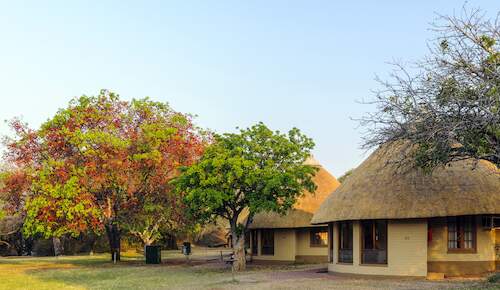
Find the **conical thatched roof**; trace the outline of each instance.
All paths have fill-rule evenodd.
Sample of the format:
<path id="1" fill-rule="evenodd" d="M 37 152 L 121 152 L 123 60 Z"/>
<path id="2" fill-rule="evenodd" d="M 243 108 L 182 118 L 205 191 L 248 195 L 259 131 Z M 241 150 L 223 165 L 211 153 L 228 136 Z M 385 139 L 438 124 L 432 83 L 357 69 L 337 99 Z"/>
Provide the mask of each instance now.
<path id="1" fill-rule="evenodd" d="M 317 167 L 318 165 L 319 169 L 313 179 L 317 186 L 317 188 L 314 194 L 307 192 L 299 199 L 293 209 L 283 216 L 273 212 L 263 212 L 256 214 L 250 226 L 250 229 L 265 228 L 295 228 L 308 227 L 312 226 L 310 222 L 314 212 L 318 209 L 321 204 L 340 184 L 335 178 L 316 161 L 313 159 L 309 159 L 306 163 Z"/>
<path id="2" fill-rule="evenodd" d="M 430 174 L 426 174 L 419 169 L 403 169 L 400 162 L 407 154 L 409 146 L 401 146 L 394 143 L 382 146 L 369 156 L 335 192 L 327 198 L 313 217 L 312 222 L 316 224 L 334 221 L 369 219 L 393 219 L 439 217 L 465 215 L 488 214 L 500 214 L 500 170 L 493 164 L 486 161 L 480 161 L 475 164 L 471 161 L 457 161 L 443 168 L 437 168 Z"/>

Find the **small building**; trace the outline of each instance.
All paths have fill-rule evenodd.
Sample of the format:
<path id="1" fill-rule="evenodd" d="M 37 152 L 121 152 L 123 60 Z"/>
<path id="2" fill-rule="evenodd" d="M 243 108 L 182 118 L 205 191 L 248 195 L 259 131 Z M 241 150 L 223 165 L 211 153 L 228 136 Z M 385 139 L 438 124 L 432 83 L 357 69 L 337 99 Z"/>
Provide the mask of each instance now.
<path id="1" fill-rule="evenodd" d="M 500 170 L 493 164 L 486 161 L 457 161 L 445 167 L 437 168 L 430 174 L 416 168 L 406 168 L 401 161 L 408 156 L 408 146 L 401 146 L 394 143 L 382 146 L 369 156 L 336 191 L 325 200 L 312 219 L 313 224 L 328 224 L 329 239 L 328 252 L 328 270 L 334 272 L 359 274 L 409 276 L 426 276 L 429 272 L 434 276 L 451 276 L 474 275 L 492 271 L 499 265 L 498 254 L 495 244 L 500 234 L 499 230 L 500 198 Z"/>
<path id="2" fill-rule="evenodd" d="M 283 216 L 273 212 L 264 212 L 256 214 L 249 228 L 250 230 L 249 252 L 254 260 L 272 261 L 278 263 L 327 263 L 327 225 L 311 225 L 310 221 L 314 213 L 319 207 L 326 197 L 330 195 L 340 184 L 333 176 L 316 161 L 311 158 L 308 163 L 319 168 L 313 180 L 317 184 L 317 189 L 314 194 L 307 192 L 299 198 L 295 206 L 287 214 Z"/>

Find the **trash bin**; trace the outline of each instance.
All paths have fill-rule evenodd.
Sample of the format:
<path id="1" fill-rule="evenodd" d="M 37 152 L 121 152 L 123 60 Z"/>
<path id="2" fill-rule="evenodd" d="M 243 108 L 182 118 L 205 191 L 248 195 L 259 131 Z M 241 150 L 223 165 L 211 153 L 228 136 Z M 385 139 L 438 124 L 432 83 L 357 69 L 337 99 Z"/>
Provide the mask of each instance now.
<path id="1" fill-rule="evenodd" d="M 161 246 L 147 246 L 145 247 L 146 257 L 146 264 L 160 264 L 161 262 Z"/>
<path id="2" fill-rule="evenodd" d="M 184 242 L 183 244 L 182 253 L 187 256 L 191 254 L 191 244 L 188 242 Z"/>

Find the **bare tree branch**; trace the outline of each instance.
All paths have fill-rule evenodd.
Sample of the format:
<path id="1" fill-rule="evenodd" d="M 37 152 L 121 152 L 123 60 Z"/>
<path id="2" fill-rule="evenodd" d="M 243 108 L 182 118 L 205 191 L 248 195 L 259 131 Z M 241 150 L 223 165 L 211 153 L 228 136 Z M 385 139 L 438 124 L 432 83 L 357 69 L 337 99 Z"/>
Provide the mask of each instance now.
<path id="1" fill-rule="evenodd" d="M 437 35 L 428 45 L 430 54 L 420 61 L 413 63 L 412 69 L 398 62 L 392 64 L 394 68 L 389 80 L 377 79 L 382 88 L 374 92 L 375 98 L 367 103 L 377 107 L 375 112 L 368 113 L 357 121 L 366 128 L 363 146 L 366 150 L 384 143 L 399 140 L 408 140 L 420 146 L 413 153 L 415 165 L 431 170 L 437 166 L 464 159 L 487 160 L 499 167 L 500 162 L 500 12 L 494 21 L 485 18 L 485 13 L 479 9 L 468 9 L 464 6 L 460 15 L 446 16 L 439 16 L 438 21 L 432 24 L 432 29 Z"/>

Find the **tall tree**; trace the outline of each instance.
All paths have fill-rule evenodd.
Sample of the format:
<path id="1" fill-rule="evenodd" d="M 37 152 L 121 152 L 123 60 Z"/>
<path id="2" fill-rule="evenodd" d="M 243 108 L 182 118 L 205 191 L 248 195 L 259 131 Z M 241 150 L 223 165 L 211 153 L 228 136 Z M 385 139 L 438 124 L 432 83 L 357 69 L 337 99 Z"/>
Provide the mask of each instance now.
<path id="1" fill-rule="evenodd" d="M 314 167 L 304 164 L 314 146 L 314 142 L 295 128 L 286 134 L 271 131 L 264 124 L 260 123 L 235 134 L 216 135 L 214 143 L 208 147 L 199 161 L 191 166 L 183 169 L 183 173 L 174 181 L 179 190 L 186 193 L 186 202 L 192 214 L 201 221 L 214 221 L 218 216 L 227 219 L 230 225 L 232 238 L 232 245 L 235 255 L 234 270 L 243 270 L 246 266 L 244 247 L 245 233 L 255 214 L 261 211 L 272 211 L 284 214 L 289 209 L 293 206 L 299 196 L 306 190 L 314 192 L 316 187 L 312 179 L 316 171 Z M 249 212 L 247 220 L 242 223 L 240 219 L 242 213 L 246 208 Z"/>
<path id="2" fill-rule="evenodd" d="M 67 108 L 60 110 L 37 130 L 30 130 L 16 119 L 12 124 L 17 136 L 7 141 L 7 159 L 23 168 L 29 177 L 29 193 L 25 199 L 26 217 L 23 230 L 28 234 L 42 234 L 48 237 L 59 237 L 66 234 L 77 235 L 86 231 L 99 232 L 104 229 L 108 237 L 112 258 L 120 260 L 120 241 L 124 223 L 140 214 L 147 201 L 159 202 L 171 214 L 166 218 L 175 218 L 183 207 L 178 204 L 182 199 L 173 195 L 169 181 L 178 174 L 178 167 L 192 164 L 201 155 L 206 141 L 202 131 L 193 126 L 190 116 L 173 111 L 168 105 L 147 99 L 135 100 L 129 102 L 121 101 L 116 94 L 104 90 L 97 96 L 85 96 L 72 100 Z"/>
<path id="3" fill-rule="evenodd" d="M 377 111 L 367 115 L 361 120 L 362 124 L 368 126 L 365 147 L 371 147 L 395 140 L 408 140 L 415 144 L 412 156 L 416 165 L 430 171 L 437 166 L 447 164 L 455 160 L 471 158 L 477 160 L 484 159 L 500 167 L 500 28 L 499 11 L 495 20 L 489 20 L 481 10 L 464 8 L 460 16 L 441 16 L 433 26 L 436 37 L 429 45 L 430 49 L 429 55 L 410 69 L 403 65 L 397 64 L 391 81 L 381 81 L 383 89 L 377 92 L 374 102 L 377 106 Z"/>

